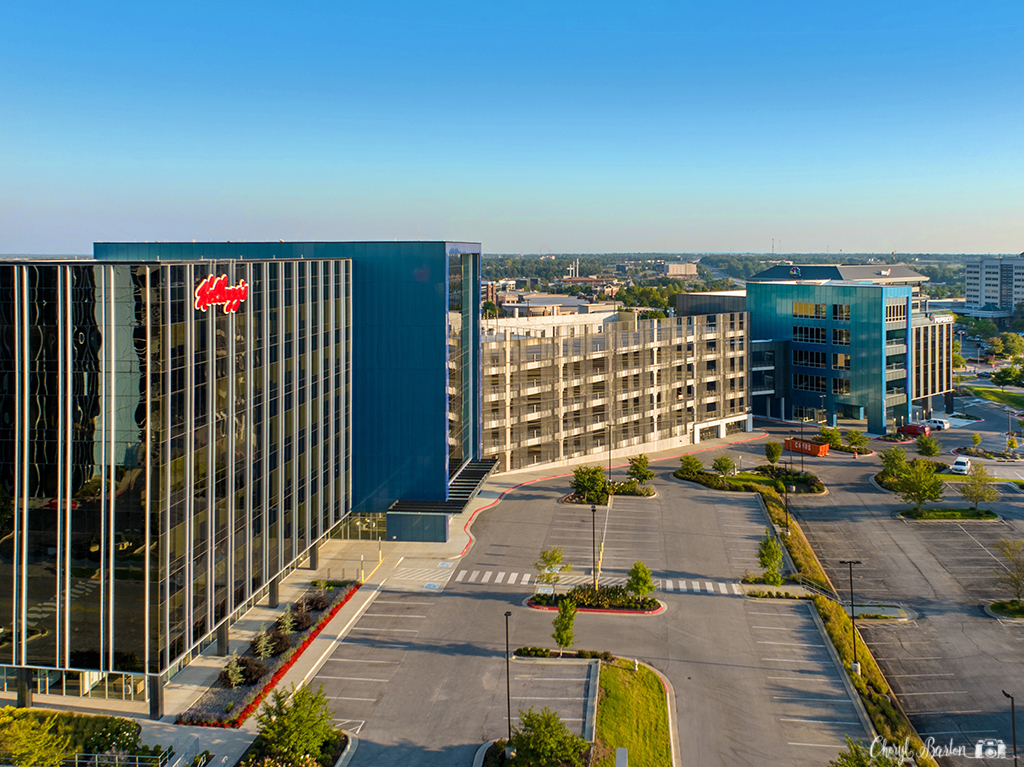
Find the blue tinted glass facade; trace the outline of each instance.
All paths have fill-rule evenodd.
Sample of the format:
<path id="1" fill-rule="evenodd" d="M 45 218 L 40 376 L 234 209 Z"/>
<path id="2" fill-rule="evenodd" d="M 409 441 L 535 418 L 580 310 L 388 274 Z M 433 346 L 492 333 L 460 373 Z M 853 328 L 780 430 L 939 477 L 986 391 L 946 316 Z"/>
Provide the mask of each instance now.
<path id="1" fill-rule="evenodd" d="M 836 416 L 867 420 L 868 432 L 884 433 L 887 423 L 903 424 L 908 420 L 913 394 L 907 372 L 911 367 L 909 338 L 912 289 L 908 286 L 890 286 L 866 284 L 812 284 L 768 282 L 747 284 L 747 309 L 750 314 L 751 341 L 788 341 L 788 380 L 776 380 L 774 395 L 754 398 L 754 413 L 792 420 L 822 418 L 834 423 Z M 903 321 L 886 322 L 886 306 L 903 306 Z"/>

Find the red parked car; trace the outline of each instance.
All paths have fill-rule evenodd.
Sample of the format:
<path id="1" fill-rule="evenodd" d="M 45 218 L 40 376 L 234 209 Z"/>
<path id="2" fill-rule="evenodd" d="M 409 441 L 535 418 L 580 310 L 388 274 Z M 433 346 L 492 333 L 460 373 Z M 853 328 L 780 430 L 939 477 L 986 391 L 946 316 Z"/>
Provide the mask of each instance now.
<path id="1" fill-rule="evenodd" d="M 931 432 L 931 428 L 924 424 L 916 423 L 912 423 L 901 426 L 896 430 L 899 435 L 910 437 L 915 437 L 923 435 L 929 436 Z"/>

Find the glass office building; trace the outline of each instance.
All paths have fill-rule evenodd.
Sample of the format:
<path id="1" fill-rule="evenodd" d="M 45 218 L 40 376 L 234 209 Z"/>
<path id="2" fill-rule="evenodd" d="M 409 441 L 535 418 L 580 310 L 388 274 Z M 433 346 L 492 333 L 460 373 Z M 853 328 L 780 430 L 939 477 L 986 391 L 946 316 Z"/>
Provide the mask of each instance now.
<path id="1" fill-rule="evenodd" d="M 751 317 L 751 394 L 755 415 L 790 420 L 836 423 L 839 418 L 866 422 L 866 431 L 879 434 L 910 421 L 915 407 L 927 417 L 931 413 L 933 397 L 951 392 L 952 314 L 927 312 L 927 299 L 920 295 L 919 285 L 927 279 L 906 269 L 867 267 L 786 267 L 778 267 L 751 278 L 747 285 L 746 305 Z"/>
<path id="2" fill-rule="evenodd" d="M 276 600 L 278 579 L 308 559 L 315 567 L 318 543 L 328 536 L 446 541 L 449 519 L 478 485 L 466 488 L 465 470 L 479 457 L 479 244 L 418 243 L 97 243 L 92 259 L 0 260 L 0 522 L 0 690 L 69 695 L 159 701 L 159 687 L 260 599 Z M 415 502 L 434 503 L 422 515 Z"/>
<path id="3" fill-rule="evenodd" d="M 316 543 L 337 527 L 351 507 L 351 261 L 313 258 L 245 259 L 226 249 L 205 251 L 206 260 L 171 251 L 150 260 L 152 246 L 96 246 L 96 260 L 0 263 L 0 483 L 0 685 L 13 690 L 16 669 L 35 669 L 33 688 L 36 693 L 145 699 L 150 685 L 159 684 L 211 642 L 216 632 L 266 594 L 272 582 L 308 556 Z"/>

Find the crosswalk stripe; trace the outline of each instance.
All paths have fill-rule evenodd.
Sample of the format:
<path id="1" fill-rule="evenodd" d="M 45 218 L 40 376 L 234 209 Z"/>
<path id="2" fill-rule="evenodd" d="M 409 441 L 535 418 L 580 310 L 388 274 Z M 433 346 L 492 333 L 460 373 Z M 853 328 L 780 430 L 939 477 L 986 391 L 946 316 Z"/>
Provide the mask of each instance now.
<path id="1" fill-rule="evenodd" d="M 700 585 L 698 581 L 692 581 L 692 588 L 694 592 L 700 592 Z"/>
<path id="2" fill-rule="evenodd" d="M 518 577 L 518 573 L 514 572 L 510 573 L 506 582 L 509 585 L 514 585 Z"/>
<path id="3" fill-rule="evenodd" d="M 494 579 L 495 584 L 501 584 L 505 575 L 505 572 L 500 572 L 496 575 L 495 580 Z"/>
<path id="4" fill-rule="evenodd" d="M 529 582 L 531 574 L 529 573 L 524 573 L 520 582 L 521 585 L 526 584 Z"/>
<path id="5" fill-rule="evenodd" d="M 479 575 L 480 575 L 480 571 L 473 571 L 470 576 L 468 580 L 470 581 L 468 582 L 475 582 Z"/>
<path id="6" fill-rule="evenodd" d="M 740 589 L 737 584 L 733 583 L 732 586 L 733 593 L 736 595 L 742 595 L 742 593 Z"/>
<path id="7" fill-rule="evenodd" d="M 723 583 L 719 583 L 720 592 L 723 594 L 728 594 L 727 586 Z"/>
<path id="8" fill-rule="evenodd" d="M 714 584 L 711 582 L 705 582 L 705 587 L 706 591 L 710 593 L 714 593 Z"/>
<path id="9" fill-rule="evenodd" d="M 667 578 L 664 582 L 664 587 L 663 587 L 665 591 L 672 591 L 673 589 L 673 585 L 672 580 L 668 579 Z"/>
<path id="10" fill-rule="evenodd" d="M 686 584 L 684 580 L 680 580 L 679 583 L 679 590 L 686 593 L 687 589 Z"/>
<path id="11" fill-rule="evenodd" d="M 468 571 L 463 570 L 461 571 L 460 571 L 456 578 L 456 581 L 459 582 L 463 581 Z"/>
<path id="12" fill-rule="evenodd" d="M 491 571 L 487 571 L 481 580 L 481 583 L 488 583 L 491 579 L 493 572 Z"/>

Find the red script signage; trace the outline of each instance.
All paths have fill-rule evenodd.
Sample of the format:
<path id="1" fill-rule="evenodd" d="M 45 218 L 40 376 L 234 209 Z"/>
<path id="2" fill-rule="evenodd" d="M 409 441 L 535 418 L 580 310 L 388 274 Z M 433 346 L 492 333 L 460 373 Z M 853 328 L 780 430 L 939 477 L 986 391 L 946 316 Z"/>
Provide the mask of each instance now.
<path id="1" fill-rule="evenodd" d="M 248 284 L 243 280 L 239 280 L 238 284 L 234 286 L 228 285 L 228 275 L 215 276 L 210 274 L 197 287 L 195 293 L 195 308 L 205 312 L 212 306 L 223 306 L 224 313 L 235 313 L 242 302 L 246 301 L 248 294 Z"/>

